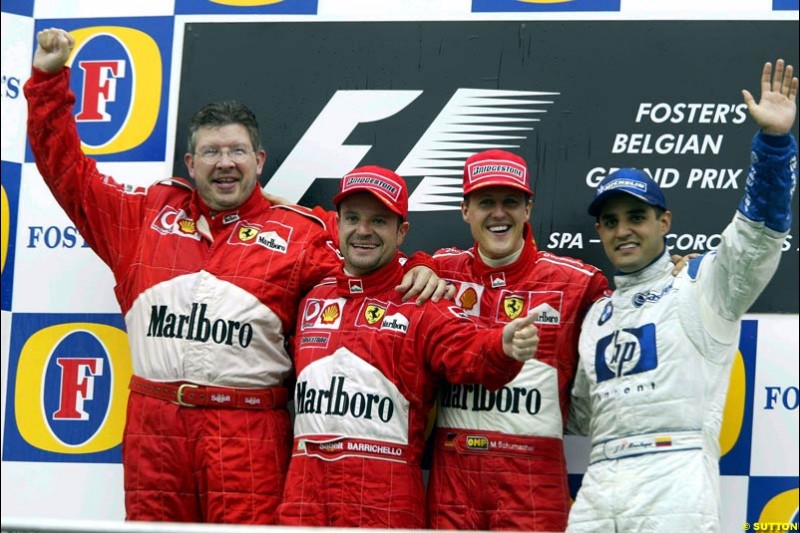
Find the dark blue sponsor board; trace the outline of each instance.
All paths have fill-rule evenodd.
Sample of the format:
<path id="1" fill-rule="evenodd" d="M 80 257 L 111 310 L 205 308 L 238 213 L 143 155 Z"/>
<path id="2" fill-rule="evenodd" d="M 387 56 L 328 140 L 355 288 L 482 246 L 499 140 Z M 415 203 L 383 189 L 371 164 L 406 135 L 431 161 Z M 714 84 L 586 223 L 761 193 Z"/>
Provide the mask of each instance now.
<path id="1" fill-rule="evenodd" d="M 728 453 L 722 456 L 720 460 L 720 474 L 725 475 L 748 475 L 750 471 L 752 443 L 753 410 L 758 331 L 758 320 L 743 320 L 741 324 L 740 338 L 738 347 L 741 354 L 745 372 L 745 384 L 733 384 L 727 393 L 729 397 L 733 395 L 743 396 L 744 408 L 741 424 L 741 428 L 735 443 Z M 740 386 L 744 387 L 743 391 L 733 389 Z"/>
<path id="2" fill-rule="evenodd" d="M 33 14 L 33 0 L 3 0 L 0 6 L 0 10 L 4 13 L 8 13 L 31 17 Z"/>
<path id="3" fill-rule="evenodd" d="M 341 175 L 358 166 L 377 162 L 389 168 L 427 167 L 404 175 L 412 199 L 425 190 L 460 206 L 460 168 L 452 194 L 443 192 L 433 180 L 441 179 L 434 166 L 459 160 L 433 142 L 436 127 L 474 105 L 456 97 L 466 91 L 540 91 L 556 93 L 537 100 L 552 100 L 532 130 L 519 130 L 512 149 L 529 162 L 534 205 L 530 216 L 535 239 L 541 246 L 554 234 L 581 236 L 580 246 L 553 250 L 601 267 L 610 277 L 613 271 L 596 237 L 593 218 L 585 213 L 598 181 L 613 168 L 633 166 L 659 172 L 673 169 L 681 179 L 666 192 L 673 214 L 672 231 L 697 243 L 698 252 L 707 251 L 700 243 L 720 233 L 730 221 L 741 198 L 755 123 L 734 111 L 741 103 L 740 87 L 756 91 L 763 62 L 780 51 L 788 63 L 797 65 L 798 21 L 490 21 L 318 23 L 320 22 L 192 23 L 191 38 L 184 39 L 184 58 L 176 123 L 185 126 L 197 108 L 211 100 L 235 98 L 249 104 L 260 119 L 268 156 L 261 179 L 268 187 L 291 175 L 299 204 L 331 208 Z M 474 241 L 460 216 L 450 210 L 423 210 L 413 203 L 409 218 L 414 227 L 438 229 L 411 233 L 403 244 L 404 252 L 433 251 L 445 247 L 471 248 Z M 793 226 L 776 275 L 750 311 L 758 313 L 798 313 L 798 202 L 793 202 Z M 635 135 L 669 139 L 709 136 L 724 139 L 717 153 L 684 153 L 670 147 L 658 153 L 640 146 L 614 151 L 617 137 Z M 660 105 L 674 112 L 691 102 L 730 111 L 713 125 L 687 114 L 675 119 L 637 118 L 641 105 Z M 743 173 L 733 186 L 687 184 L 692 173 L 718 170 Z M 183 156 L 187 136 L 180 125 L 175 138 L 173 174 L 187 177 Z M 481 136 L 484 125 L 476 119 L 452 125 L 460 135 Z M 367 102 L 387 101 L 385 118 L 362 120 Z M 266 69 L 245 68 L 255 49 Z M 224 57 L 233 64 L 225 76 L 213 76 Z M 437 151 L 443 154 L 433 165 L 419 156 Z M 347 159 L 346 171 L 336 162 Z M 343 107 L 343 98 L 355 102 Z"/>
<path id="4" fill-rule="evenodd" d="M 772 6 L 773 10 L 791 10 L 796 11 L 800 10 L 800 0 L 773 0 Z"/>
<path id="5" fill-rule="evenodd" d="M 176 0 L 175 7 L 175 12 L 180 15 L 189 14 L 317 14 L 317 0 L 282 0 L 275 3 L 266 3 L 262 5 L 249 6 L 244 2 L 233 0 L 218 0 L 214 1 L 206 0 Z"/>
<path id="6" fill-rule="evenodd" d="M 141 17 L 134 18 L 36 20 L 35 33 L 45 28 L 58 27 L 70 31 L 77 41 L 75 54 L 71 64 L 71 88 L 77 97 L 73 110 L 85 153 L 99 161 L 163 161 L 165 149 L 168 98 L 170 86 L 171 56 L 174 21 L 173 17 Z M 26 162 L 34 161 L 29 145 L 26 149 Z"/>
<path id="7" fill-rule="evenodd" d="M 534 11 L 545 12 L 568 11 L 620 11 L 620 0 L 568 0 L 561 2 L 543 1 L 530 0 L 526 1 L 518 0 L 473 0 L 472 7 L 472 12 L 523 12 Z"/>
<path id="8" fill-rule="evenodd" d="M 761 531 L 796 531 L 798 526 L 798 490 L 799 486 L 797 477 L 762 477 L 754 476 L 749 478 L 747 513 L 747 520 L 751 525 L 760 522 Z M 765 523 L 770 524 L 769 529 L 764 528 Z M 794 528 L 787 527 L 786 524 L 793 524 Z"/>
<path id="9" fill-rule="evenodd" d="M 121 463 L 121 447 L 118 442 L 125 416 L 110 416 L 113 396 L 128 384 L 119 382 L 122 377 L 115 367 L 111 351 L 118 343 L 125 324 L 119 314 L 15 314 L 12 321 L 7 382 L 3 384 L 7 391 L 6 409 L 3 418 L 4 428 L 3 461 Z M 124 407 L 117 397 L 114 413 L 124 414 Z M 97 446 L 99 439 L 113 445 Z"/>
<path id="10" fill-rule="evenodd" d="M 2 266 L 2 277 L 0 293 L 0 309 L 7 311 L 11 310 L 13 294 L 14 270 L 16 242 L 16 232 L 18 212 L 21 164 L 2 161 L 2 201 L 9 203 L 3 206 L 4 211 L 1 231 L 3 235 Z"/>

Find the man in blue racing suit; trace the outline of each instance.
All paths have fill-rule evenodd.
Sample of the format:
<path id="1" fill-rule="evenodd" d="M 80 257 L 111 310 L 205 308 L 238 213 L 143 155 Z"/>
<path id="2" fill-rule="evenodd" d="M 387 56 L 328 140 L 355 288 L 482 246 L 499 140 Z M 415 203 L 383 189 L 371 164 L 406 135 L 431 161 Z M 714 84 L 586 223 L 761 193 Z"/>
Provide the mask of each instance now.
<path id="1" fill-rule="evenodd" d="M 796 114 L 797 80 L 791 67 L 778 60 L 774 72 L 770 63 L 764 65 L 761 82 L 761 101 L 757 103 L 749 92 L 742 91 L 751 116 L 761 128 L 752 141 L 751 162 L 743 199 L 717 250 L 694 260 L 675 278 L 664 241 L 672 217 L 659 186 L 642 170 L 622 169 L 609 175 L 599 185 L 588 212 L 597 218 L 596 227 L 606 253 L 615 268 L 616 293 L 595 303 L 584 320 L 579 346 L 580 358 L 574 389 L 568 430 L 591 435 L 590 463 L 569 517 L 568 532 L 609 532 L 720 531 L 719 435 L 730 372 L 739 340 L 740 319 L 764 289 L 777 268 L 784 240 L 791 224 L 791 199 L 797 180 L 797 142 L 790 133 Z"/>

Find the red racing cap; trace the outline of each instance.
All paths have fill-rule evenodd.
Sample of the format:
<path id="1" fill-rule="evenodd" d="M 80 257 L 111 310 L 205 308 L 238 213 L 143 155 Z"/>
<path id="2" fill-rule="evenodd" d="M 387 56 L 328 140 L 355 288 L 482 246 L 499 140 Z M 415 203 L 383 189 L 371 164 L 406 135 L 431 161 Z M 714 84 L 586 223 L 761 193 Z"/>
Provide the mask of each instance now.
<path id="1" fill-rule="evenodd" d="M 333 203 L 338 207 L 343 199 L 357 192 L 367 192 L 372 194 L 389 208 L 393 212 L 401 216 L 404 222 L 407 218 L 408 210 L 408 189 L 404 179 L 391 170 L 377 166 L 363 166 L 350 171 L 341 179 L 338 192 L 333 199 Z"/>
<path id="2" fill-rule="evenodd" d="M 532 196 L 532 192 L 529 186 L 528 170 L 525 160 L 515 154 L 506 151 L 493 149 L 477 153 L 469 157 L 465 163 L 463 178 L 463 192 L 465 196 L 481 188 L 493 186 L 500 186 L 514 188 Z"/>

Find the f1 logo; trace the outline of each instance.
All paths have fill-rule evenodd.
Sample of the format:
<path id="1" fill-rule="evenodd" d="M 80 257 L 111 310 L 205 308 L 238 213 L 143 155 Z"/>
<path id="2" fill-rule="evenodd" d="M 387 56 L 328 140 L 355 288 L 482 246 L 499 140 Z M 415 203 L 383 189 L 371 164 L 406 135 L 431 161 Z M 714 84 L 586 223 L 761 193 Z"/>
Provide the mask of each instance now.
<path id="1" fill-rule="evenodd" d="M 498 147 L 496 135 L 507 130 L 518 136 L 524 131 L 533 129 L 533 123 L 542 119 L 519 114 L 544 113 L 554 101 L 542 97 L 556 96 L 560 93 L 536 91 L 514 91 L 458 88 L 395 171 L 402 176 L 418 176 L 423 178 L 409 198 L 409 211 L 458 210 L 461 199 L 463 165 L 468 153 L 476 153 L 489 146 Z M 317 178 L 337 180 L 359 164 L 373 145 L 346 145 L 346 140 L 361 123 L 376 122 L 400 113 L 423 93 L 419 90 L 339 90 L 332 97 L 266 185 L 269 191 L 297 203 Z M 451 144 L 453 131 L 459 134 L 459 152 L 447 152 L 445 147 Z M 510 112 L 515 114 L 514 122 L 509 124 L 507 116 Z M 467 126 L 464 122 L 464 116 L 473 117 Z M 321 150 L 327 155 L 323 158 L 315 157 Z M 514 97 L 513 104 L 507 104 L 509 97 Z"/>
<path id="2" fill-rule="evenodd" d="M 89 420 L 89 415 L 83 408 L 85 400 L 92 400 L 94 396 L 94 377 L 103 375 L 103 360 L 99 358 L 57 358 L 56 363 L 62 369 L 60 407 L 53 415 L 54 420 Z"/>
<path id="3" fill-rule="evenodd" d="M 637 328 L 624 328 L 600 339 L 596 346 L 595 365 L 598 383 L 617 377 L 635 374 L 655 369 L 658 365 L 655 329 L 655 324 L 651 323 Z"/>

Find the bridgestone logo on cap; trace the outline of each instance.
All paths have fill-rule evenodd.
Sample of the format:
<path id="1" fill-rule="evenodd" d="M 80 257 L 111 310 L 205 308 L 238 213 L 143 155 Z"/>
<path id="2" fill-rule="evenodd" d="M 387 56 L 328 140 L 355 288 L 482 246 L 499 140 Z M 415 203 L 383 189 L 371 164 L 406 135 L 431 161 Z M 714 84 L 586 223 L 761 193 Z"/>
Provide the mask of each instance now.
<path id="1" fill-rule="evenodd" d="M 623 178 L 619 178 L 621 179 L 616 179 L 609 183 L 605 185 L 598 188 L 597 194 L 601 194 L 607 190 L 610 190 L 618 188 L 623 187 L 640 190 L 645 193 L 647 192 L 647 184 L 639 181 Z"/>
<path id="2" fill-rule="evenodd" d="M 524 186 L 526 183 L 526 169 L 522 166 L 509 161 L 504 161 L 483 161 L 471 164 L 468 173 L 470 184 L 477 182 L 483 179 L 498 177 L 508 178 Z"/>
<path id="3" fill-rule="evenodd" d="M 390 197 L 393 201 L 398 201 L 401 190 L 400 186 L 390 181 L 386 177 L 375 174 L 359 174 L 355 175 L 350 175 L 346 176 L 342 188 L 342 193 L 354 188 L 374 190 Z"/>

